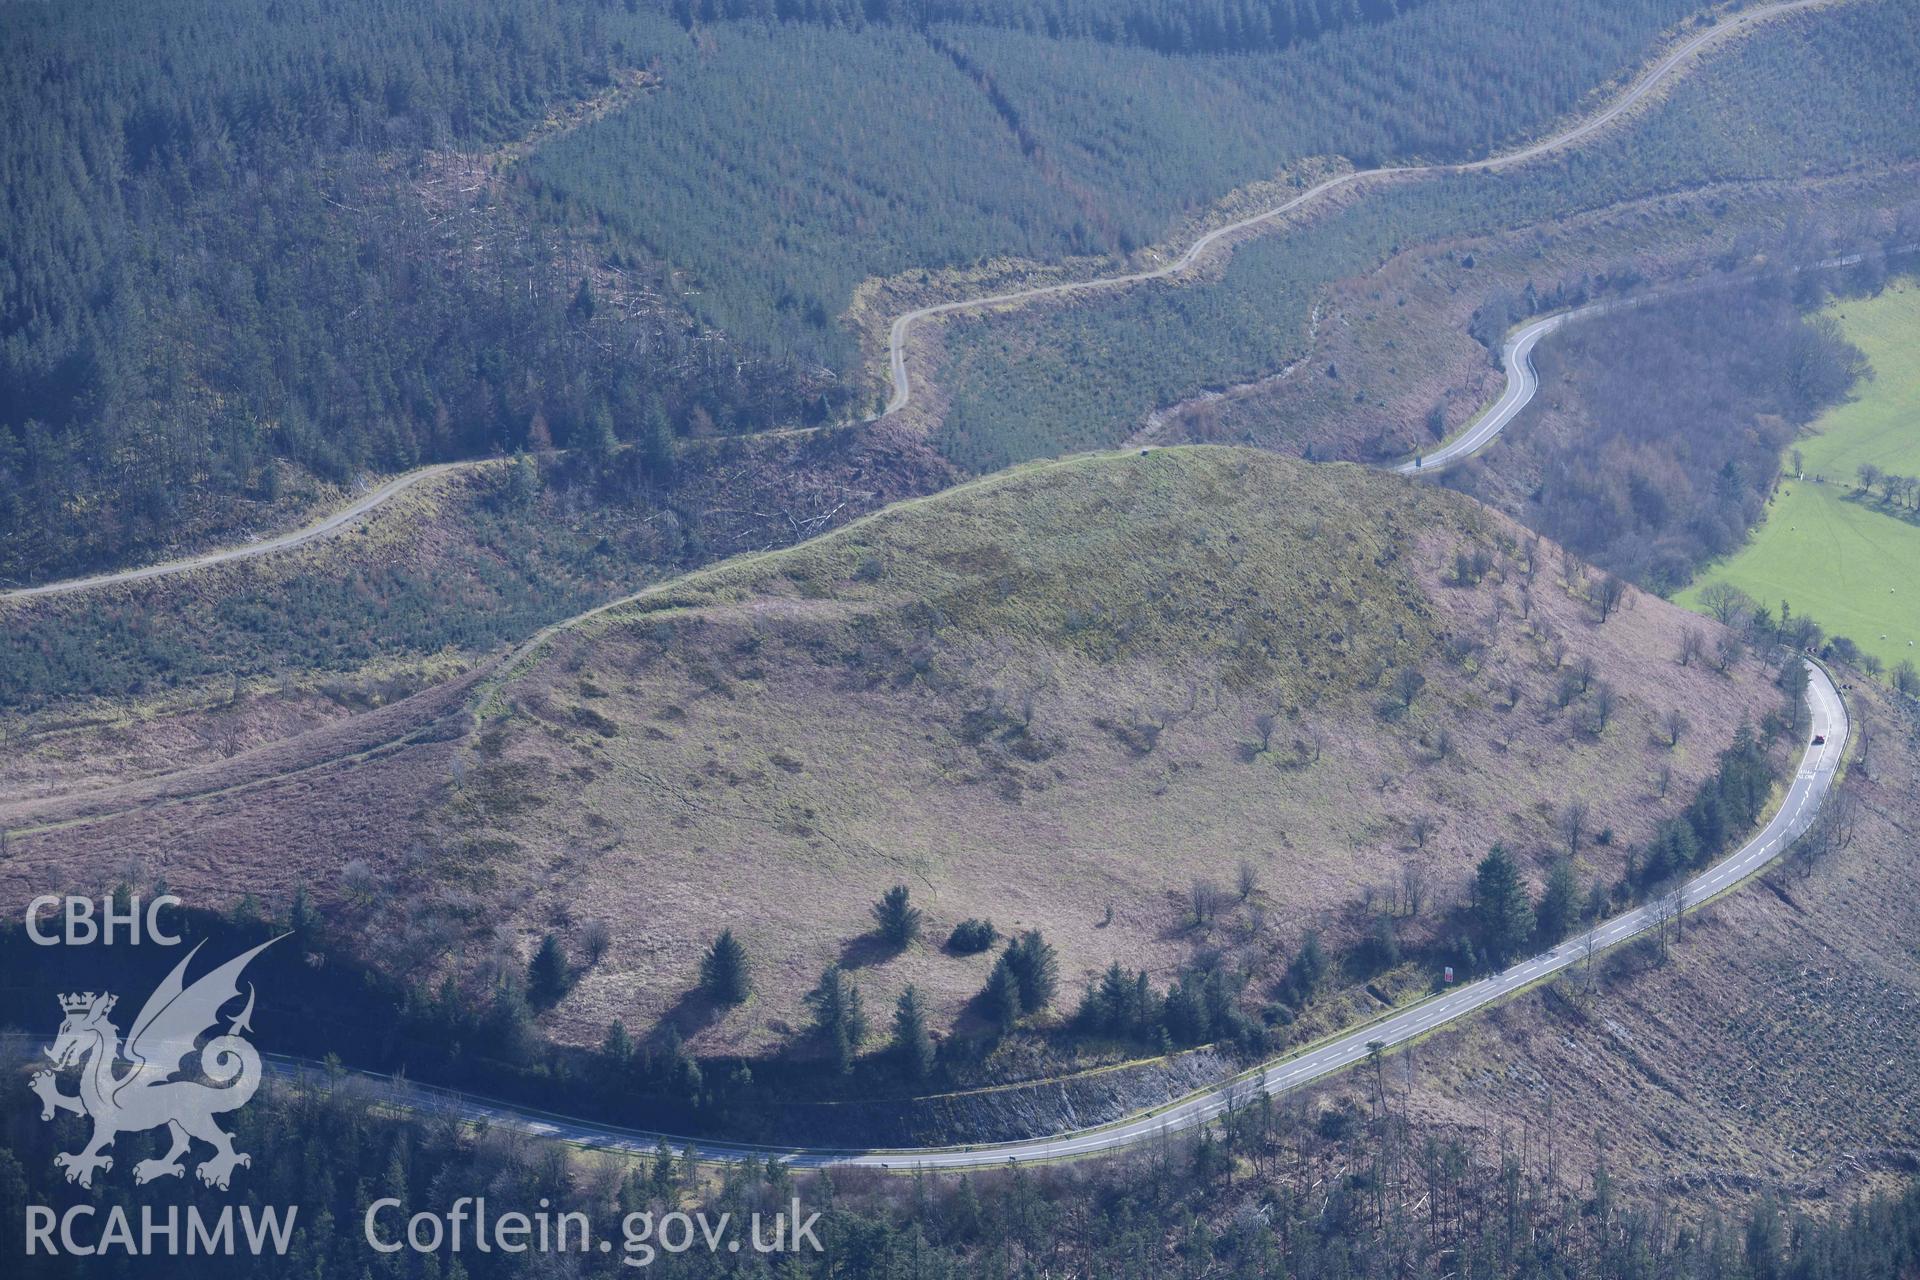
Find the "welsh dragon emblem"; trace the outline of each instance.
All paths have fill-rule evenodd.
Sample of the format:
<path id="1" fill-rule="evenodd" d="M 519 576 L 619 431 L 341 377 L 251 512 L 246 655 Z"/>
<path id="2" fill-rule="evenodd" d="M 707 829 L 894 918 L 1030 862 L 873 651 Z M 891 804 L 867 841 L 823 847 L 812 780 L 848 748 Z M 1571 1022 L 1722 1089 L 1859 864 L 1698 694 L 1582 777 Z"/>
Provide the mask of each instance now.
<path id="1" fill-rule="evenodd" d="M 239 996 L 238 979 L 246 965 L 277 938 L 252 949 L 187 985 L 183 976 L 200 947 L 198 943 L 151 994 L 134 1021 L 124 1047 L 110 1015 L 118 999 L 110 993 L 62 995 L 59 1000 L 65 1016 L 56 1039 L 46 1052 L 56 1069 L 36 1072 L 29 1085 L 43 1103 L 41 1118 L 50 1121 L 59 1110 L 93 1118 L 93 1135 L 81 1151 L 54 1156 L 68 1181 L 90 1188 L 95 1172 L 111 1170 L 113 1160 L 106 1152 L 118 1135 L 166 1126 L 172 1146 L 161 1158 L 138 1161 L 133 1170 L 136 1184 L 185 1173 L 183 1161 L 195 1138 L 213 1147 L 214 1155 L 197 1165 L 196 1175 L 209 1186 L 227 1189 L 235 1167 L 250 1165 L 250 1156 L 234 1150 L 231 1136 L 215 1124 L 215 1116 L 243 1107 L 257 1091 L 261 1075 L 260 1054 L 242 1033 L 249 1032 L 255 997 L 250 983 L 243 1011 L 230 1020 L 227 1032 L 197 1047 L 200 1071 L 212 1084 L 191 1078 L 177 1079 L 203 1032 L 217 1028 L 221 1008 Z M 59 1093 L 56 1072 L 81 1065 L 78 1096 Z M 121 1060 L 129 1065 L 122 1075 L 114 1069 Z"/>

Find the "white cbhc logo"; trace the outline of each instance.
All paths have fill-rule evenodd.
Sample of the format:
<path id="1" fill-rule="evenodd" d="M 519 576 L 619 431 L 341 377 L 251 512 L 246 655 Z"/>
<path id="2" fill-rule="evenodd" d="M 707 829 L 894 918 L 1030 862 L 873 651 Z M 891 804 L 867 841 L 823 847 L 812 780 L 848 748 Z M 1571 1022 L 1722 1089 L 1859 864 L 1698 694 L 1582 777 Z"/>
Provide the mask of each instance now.
<path id="1" fill-rule="evenodd" d="M 248 983 L 245 1007 L 229 1020 L 227 1031 L 199 1044 L 200 1035 L 217 1027 L 221 1009 L 239 997 L 239 976 L 250 961 L 279 938 L 274 937 L 188 984 L 185 972 L 203 944 L 197 944 L 153 991 L 134 1019 L 124 1042 L 111 1016 L 119 998 L 109 992 L 60 995 L 63 1020 L 55 1039 L 44 1051 L 54 1067 L 34 1073 L 28 1085 L 40 1099 L 43 1121 L 62 1111 L 91 1118 L 94 1132 L 81 1150 L 53 1157 L 70 1182 L 91 1188 L 96 1172 L 111 1171 L 114 1159 L 106 1152 L 120 1133 L 167 1127 L 172 1144 L 163 1156 L 134 1164 L 135 1183 L 185 1174 L 183 1160 L 197 1140 L 215 1149 L 194 1171 L 204 1184 L 226 1190 L 236 1167 L 250 1166 L 250 1156 L 234 1149 L 231 1136 L 215 1123 L 215 1116 L 244 1107 L 258 1089 L 262 1072 L 260 1054 L 244 1035 L 250 1032 L 255 993 Z M 54 945 L 64 938 L 40 931 L 40 908 L 65 902 L 65 942 L 113 942 L 116 926 L 125 926 L 129 941 L 139 941 L 142 925 L 152 942 L 173 946 L 181 939 L 158 928 L 158 908 L 181 901 L 164 894 L 149 904 L 143 918 L 137 897 L 122 911 L 104 898 L 97 924 L 90 898 L 36 898 L 27 913 L 27 932 L 38 945 Z M 80 1074 L 77 1094 L 60 1093 L 57 1073 L 76 1068 Z M 183 1074 L 188 1059 L 195 1056 L 208 1083 Z"/>
<path id="2" fill-rule="evenodd" d="M 177 935 L 165 933 L 160 926 L 159 914 L 162 907 L 181 905 L 182 899 L 170 894 L 155 896 L 142 914 L 139 895 L 129 897 L 123 909 L 112 897 L 100 898 L 97 912 L 92 898 L 43 895 L 32 900 L 26 911 L 25 924 L 30 940 L 40 946 L 66 945 L 115 944 L 117 927 L 124 929 L 127 943 L 138 944 L 142 939 L 143 924 L 146 938 L 159 945 L 178 945 L 182 939 Z M 58 933 L 42 932 L 42 912 L 45 907 L 59 907 L 62 930 Z"/>

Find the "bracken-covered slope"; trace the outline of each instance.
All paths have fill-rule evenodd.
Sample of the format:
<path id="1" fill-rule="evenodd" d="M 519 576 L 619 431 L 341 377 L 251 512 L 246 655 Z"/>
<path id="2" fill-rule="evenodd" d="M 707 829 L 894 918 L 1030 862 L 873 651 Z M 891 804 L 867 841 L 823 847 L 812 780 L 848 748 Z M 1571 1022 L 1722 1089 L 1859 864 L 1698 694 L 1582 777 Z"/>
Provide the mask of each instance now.
<path id="1" fill-rule="evenodd" d="M 1186 448 L 1040 464 L 895 507 L 810 544 L 697 572 L 567 628 L 480 691 L 480 721 L 428 805 L 417 854 L 396 876 L 397 899 L 420 904 L 412 933 L 438 936 L 449 896 L 483 895 L 489 917 L 523 953 L 543 932 L 605 921 L 613 942 L 552 1016 L 562 1037 L 594 1040 L 613 1016 L 644 1029 L 669 1010 L 702 1049 L 770 1048 L 806 1021 L 801 996 L 829 962 L 854 964 L 874 1008 L 914 981 L 949 1026 L 982 982 L 989 957 L 955 958 L 937 945 L 964 917 L 1044 931 L 1060 950 L 1065 1005 L 1087 974 L 1116 959 L 1167 975 L 1208 949 L 1261 970 L 1311 927 L 1351 939 L 1417 864 L 1430 886 L 1426 916 L 1399 927 L 1419 936 L 1493 841 L 1506 842 L 1536 881 L 1565 842 L 1558 819 L 1570 799 L 1592 804 L 1578 867 L 1610 883 L 1661 815 L 1678 807 L 1741 725 L 1778 699 L 1752 658 L 1725 673 L 1677 661 L 1683 629 L 1711 626 L 1635 592 L 1603 623 L 1585 570 L 1465 499 L 1348 466 L 1314 467 L 1251 451 Z M 755 1000 L 724 1015 L 687 999 L 705 943 L 728 926 L 745 942 L 759 977 Z M 871 902 L 893 883 L 906 883 L 928 916 L 924 939 L 896 957 L 868 939 Z M 1201 928 L 1189 924 L 1195 879 L 1235 886 L 1244 860 L 1259 887 Z M 1688 724 L 1676 748 L 1657 722 L 1677 709 Z M 1412 831 L 1418 815 L 1436 820 L 1424 843 Z"/>

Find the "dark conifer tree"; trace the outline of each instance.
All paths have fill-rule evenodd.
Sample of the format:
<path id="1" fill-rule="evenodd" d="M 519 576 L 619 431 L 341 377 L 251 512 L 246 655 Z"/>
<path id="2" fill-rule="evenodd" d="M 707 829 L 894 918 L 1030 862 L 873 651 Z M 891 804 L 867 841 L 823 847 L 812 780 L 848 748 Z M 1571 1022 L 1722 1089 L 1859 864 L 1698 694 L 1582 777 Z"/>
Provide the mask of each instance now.
<path id="1" fill-rule="evenodd" d="M 701 970 L 701 985 L 710 998 L 721 1005 L 732 1006 L 744 1003 L 751 993 L 752 983 L 749 963 L 744 947 L 735 937 L 730 929 L 725 929 L 714 941 L 702 959 Z"/>

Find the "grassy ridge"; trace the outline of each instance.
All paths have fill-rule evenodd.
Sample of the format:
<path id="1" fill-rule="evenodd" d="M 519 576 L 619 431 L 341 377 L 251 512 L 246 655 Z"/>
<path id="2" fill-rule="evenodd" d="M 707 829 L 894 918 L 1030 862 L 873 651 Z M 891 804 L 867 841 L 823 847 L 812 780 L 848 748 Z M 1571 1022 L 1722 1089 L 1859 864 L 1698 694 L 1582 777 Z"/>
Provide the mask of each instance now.
<path id="1" fill-rule="evenodd" d="M 838 535 L 680 580 L 629 617 L 698 621 L 703 609 L 767 595 L 832 601 L 862 618 L 861 627 L 894 629 L 902 642 L 916 631 L 959 632 L 1063 649 L 1099 662 L 1146 662 L 1173 674 L 1227 656 L 1247 664 L 1241 683 L 1347 687 L 1361 674 L 1422 651 L 1429 641 L 1418 606 L 1419 590 L 1397 564 L 1414 530 L 1432 522 L 1460 526 L 1461 515 L 1386 477 L 1343 469 L 1334 473 L 1262 466 L 1245 454 L 1165 449 L 1146 455 L 1097 455 L 1023 469 L 878 516 Z M 1253 558 L 1238 549 L 1249 531 L 1297 553 Z"/>
<path id="2" fill-rule="evenodd" d="M 1822 415 L 1810 435 L 1795 443 L 1804 459 L 1804 479 L 1785 481 L 1747 547 L 1707 571 L 1679 601 L 1697 607 L 1701 591 L 1712 582 L 1730 582 L 1771 607 L 1784 598 L 1797 613 L 1813 615 L 1831 633 L 1844 634 L 1888 664 L 1920 658 L 1920 526 L 1857 494 L 1856 469 L 1865 462 L 1904 476 L 1920 472 L 1920 289 L 1908 284 L 1871 299 L 1841 302 L 1830 308 L 1848 338 L 1866 353 L 1874 374 L 1855 399 Z"/>
<path id="3" fill-rule="evenodd" d="M 641 584 L 751 548 L 784 545 L 901 497 L 940 486 L 951 471 L 918 442 L 903 450 L 869 433 L 791 434 L 705 444 L 681 450 L 676 488 L 669 494 L 648 483 L 630 446 L 597 468 L 576 456 L 489 464 L 447 474 L 377 507 L 353 528 L 284 552 L 97 591 L 0 604 L 0 714 L 90 699 L 136 698 L 213 681 L 337 673 L 440 653 L 475 655 L 521 640 L 541 627 L 630 593 Z"/>

